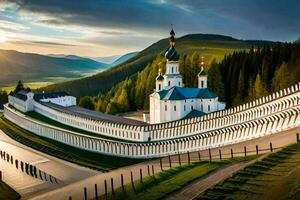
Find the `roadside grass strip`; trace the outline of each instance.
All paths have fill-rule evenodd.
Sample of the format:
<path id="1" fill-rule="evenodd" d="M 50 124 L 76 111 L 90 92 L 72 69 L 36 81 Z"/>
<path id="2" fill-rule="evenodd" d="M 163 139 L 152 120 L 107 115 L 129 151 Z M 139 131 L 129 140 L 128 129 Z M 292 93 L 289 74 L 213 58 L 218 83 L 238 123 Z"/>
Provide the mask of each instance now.
<path id="1" fill-rule="evenodd" d="M 214 171 L 233 163 L 237 162 L 248 161 L 253 159 L 257 156 L 246 156 L 248 157 L 237 158 L 230 160 L 213 161 L 210 163 L 207 161 L 201 161 L 176 167 L 156 173 L 155 175 L 143 179 L 143 181 L 139 180 L 135 181 L 135 182 L 124 185 L 124 191 L 121 187 L 115 190 L 114 193 L 111 192 L 107 194 L 107 198 L 109 199 L 124 200 L 122 199 L 136 200 L 145 199 L 143 200 L 161 199 L 166 196 L 181 189 L 183 187 L 195 180 L 208 175 Z M 106 199 L 105 195 L 103 195 L 99 198 L 102 200 Z"/>
<path id="2" fill-rule="evenodd" d="M 17 200 L 21 198 L 21 197 L 18 193 L 5 183 L 1 181 L 0 182 L 0 200 Z"/>
<path id="3" fill-rule="evenodd" d="M 299 199 L 300 197 L 300 141 L 298 143 L 291 145 L 269 155 L 261 160 L 256 162 L 237 172 L 231 177 L 218 184 L 214 187 L 205 191 L 204 194 L 200 195 L 197 199 L 210 200 L 233 199 L 258 199 Z"/>
<path id="4" fill-rule="evenodd" d="M 144 181 L 138 180 L 133 183 L 126 184 L 124 187 L 124 192 L 122 188 L 119 188 L 112 193 L 108 193 L 108 199 L 114 199 L 119 200 L 128 199 L 132 200 L 149 199 L 160 199 L 169 194 L 180 189 L 192 181 L 199 178 L 204 176 L 224 166 L 233 162 L 234 161 L 216 161 L 210 163 L 206 161 L 201 161 L 196 163 L 188 164 L 176 167 L 157 173 L 153 176 L 147 177 L 142 180 Z M 99 199 L 106 199 L 104 194 Z"/>

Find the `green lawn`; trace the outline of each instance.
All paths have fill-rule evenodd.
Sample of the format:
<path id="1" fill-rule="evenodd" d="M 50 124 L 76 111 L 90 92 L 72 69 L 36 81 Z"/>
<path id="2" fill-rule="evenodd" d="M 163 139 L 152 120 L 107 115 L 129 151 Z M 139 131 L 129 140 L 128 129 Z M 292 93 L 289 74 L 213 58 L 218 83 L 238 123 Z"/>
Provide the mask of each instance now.
<path id="1" fill-rule="evenodd" d="M 16 200 L 20 199 L 20 195 L 14 190 L 5 183 L 1 181 L 0 182 L 0 200 Z"/>
<path id="2" fill-rule="evenodd" d="M 238 172 L 233 176 L 218 184 L 212 189 L 206 191 L 204 195 L 200 196 L 199 199 L 211 200 L 212 199 L 237 199 L 250 200 L 254 199 L 258 200 L 271 199 L 281 200 L 290 199 L 300 199 L 300 141 L 297 144 L 291 145 L 278 152 L 271 154 L 262 160 L 257 162 Z"/>
<path id="3" fill-rule="evenodd" d="M 125 189 L 123 192 L 122 188 L 118 188 L 115 192 L 113 196 L 112 192 L 108 194 L 108 199 L 114 199 L 121 200 L 123 199 L 138 200 L 142 199 L 147 200 L 161 199 L 169 194 L 178 190 L 185 186 L 191 182 L 204 176 L 231 163 L 243 160 L 253 159 L 255 157 L 249 157 L 245 158 L 241 158 L 233 160 L 214 161 L 210 163 L 206 161 L 202 161 L 189 165 L 187 164 L 180 167 L 177 167 L 162 171 L 162 172 L 155 174 L 155 176 L 145 178 L 142 183 L 140 180 L 134 182 L 134 188 L 131 183 L 125 185 Z M 104 195 L 99 199 L 105 199 L 105 195 Z"/>
<path id="4" fill-rule="evenodd" d="M 88 167 L 102 171 L 107 171 L 116 168 L 133 164 L 144 161 L 143 159 L 134 159 L 111 156 L 95 153 L 83 150 L 67 145 L 61 143 L 50 139 L 38 136 L 32 133 L 21 128 L 10 122 L 3 117 L 0 117 L 0 128 L 9 136 L 15 140 L 25 145 L 40 151 L 62 159 L 84 166 Z"/>
<path id="5" fill-rule="evenodd" d="M 107 139 L 112 139 L 118 141 L 127 141 L 129 140 L 125 140 L 111 137 L 98 134 L 87 131 L 70 126 L 63 124 L 57 121 L 55 121 L 51 119 L 33 111 L 32 112 L 22 113 L 23 114 L 38 121 L 43 122 L 47 124 L 71 131 L 78 133 L 79 133 L 95 137 Z M 131 141 L 129 142 L 131 143 L 135 143 L 137 142 Z M 14 109 L 16 108 L 10 107 Z M 18 110 L 17 112 L 19 112 Z"/>

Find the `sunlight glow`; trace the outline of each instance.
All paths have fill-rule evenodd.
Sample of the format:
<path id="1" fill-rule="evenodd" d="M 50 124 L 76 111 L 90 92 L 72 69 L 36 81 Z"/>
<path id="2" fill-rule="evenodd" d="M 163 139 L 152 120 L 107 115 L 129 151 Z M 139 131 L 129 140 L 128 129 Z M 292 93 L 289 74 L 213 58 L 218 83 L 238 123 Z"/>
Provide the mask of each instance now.
<path id="1" fill-rule="evenodd" d="M 7 41 L 7 36 L 5 32 L 1 31 L 0 32 L 0 43 L 3 43 Z"/>

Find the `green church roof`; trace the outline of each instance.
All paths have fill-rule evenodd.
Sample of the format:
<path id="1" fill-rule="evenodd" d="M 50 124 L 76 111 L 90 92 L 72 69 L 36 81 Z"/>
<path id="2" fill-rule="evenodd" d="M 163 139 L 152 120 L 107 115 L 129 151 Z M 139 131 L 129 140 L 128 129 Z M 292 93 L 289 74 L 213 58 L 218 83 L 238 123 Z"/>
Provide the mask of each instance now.
<path id="1" fill-rule="evenodd" d="M 207 88 L 188 88 L 176 87 L 177 86 L 173 87 L 168 90 L 163 90 L 159 92 L 158 93 L 160 97 L 161 100 L 177 100 L 194 99 L 198 98 L 199 99 L 210 99 L 215 98 L 218 96 L 216 94 L 212 92 Z"/>
<path id="2" fill-rule="evenodd" d="M 156 78 L 157 81 L 162 81 L 164 78 L 160 73 Z"/>
<path id="3" fill-rule="evenodd" d="M 165 56 L 168 61 L 178 61 L 180 56 L 180 55 L 176 50 L 174 46 L 170 46 L 165 53 Z"/>

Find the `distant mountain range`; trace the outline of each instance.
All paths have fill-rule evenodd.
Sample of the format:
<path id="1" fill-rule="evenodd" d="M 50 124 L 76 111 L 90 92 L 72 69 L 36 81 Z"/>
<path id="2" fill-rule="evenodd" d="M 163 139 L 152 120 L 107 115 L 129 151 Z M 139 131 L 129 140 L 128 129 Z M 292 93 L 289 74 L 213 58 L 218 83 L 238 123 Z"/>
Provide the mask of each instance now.
<path id="1" fill-rule="evenodd" d="M 144 69 L 146 65 L 150 62 L 159 54 L 165 51 L 169 46 L 167 38 L 158 41 L 130 58 L 128 60 L 109 69 L 91 76 L 62 83 L 50 85 L 41 89 L 44 91 L 59 91 L 64 90 L 75 96 L 83 96 L 87 95 L 94 96 L 101 92 L 105 92 L 121 81 L 126 79 L 126 78 L 134 75 L 138 72 Z M 209 34 L 190 34 L 177 39 L 176 47 L 180 54 L 187 54 L 195 52 L 202 54 L 205 58 L 206 63 L 209 64 L 212 59 L 222 60 L 225 54 L 231 53 L 234 51 L 247 50 L 254 46 L 272 45 L 275 42 L 267 41 L 262 41 L 240 40 L 228 36 Z"/>
<path id="2" fill-rule="evenodd" d="M 115 55 L 107 57 L 103 57 L 91 58 L 99 62 L 101 62 L 109 64 L 110 66 L 114 66 L 122 63 L 133 57 L 139 53 L 137 52 L 130 52 L 132 53 L 128 53 L 124 55 Z"/>
<path id="3" fill-rule="evenodd" d="M 48 55 L 44 55 L 29 53 L 24 53 L 16 51 L 10 50 L 0 50 L 0 67 L 1 71 L 0 82 L 0 87 L 5 86 L 16 84 L 18 80 L 22 80 L 24 82 L 46 82 L 55 83 L 72 79 L 74 79 L 90 75 L 104 70 L 114 65 L 114 63 L 110 64 L 93 60 L 94 59 L 82 57 L 74 55 L 52 54 Z M 123 56 L 119 56 L 113 61 L 117 60 L 118 63 L 125 61 L 130 58 L 131 53 Z"/>
<path id="4" fill-rule="evenodd" d="M 132 53 L 128 53 L 122 56 L 121 56 L 113 62 L 112 61 L 111 65 L 114 66 L 118 65 L 132 58 L 138 54 L 138 52 L 130 52 Z"/>

